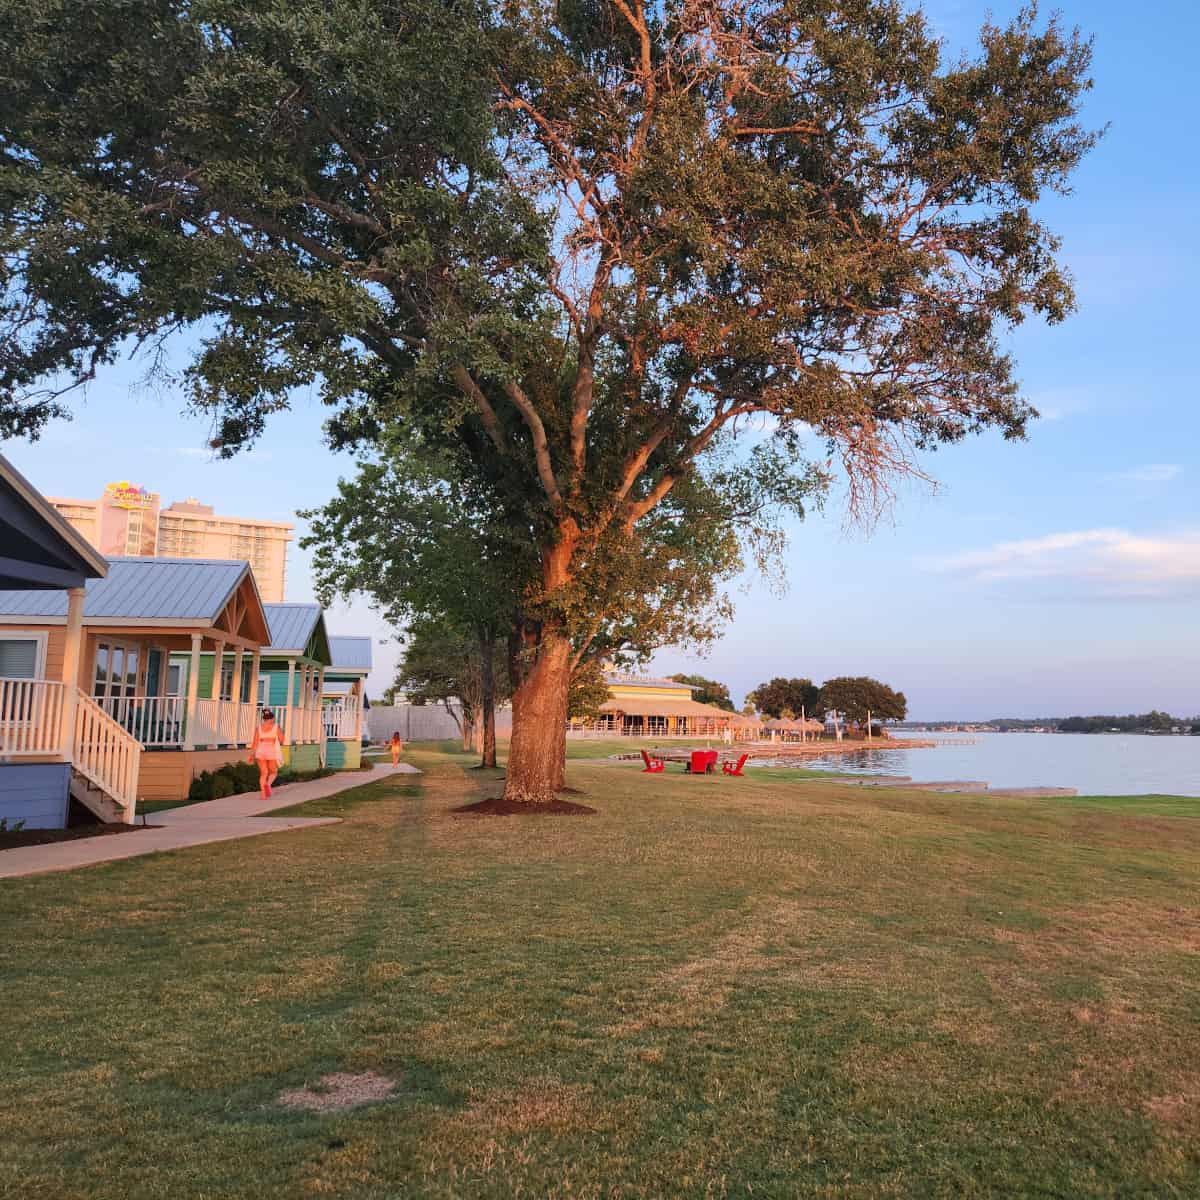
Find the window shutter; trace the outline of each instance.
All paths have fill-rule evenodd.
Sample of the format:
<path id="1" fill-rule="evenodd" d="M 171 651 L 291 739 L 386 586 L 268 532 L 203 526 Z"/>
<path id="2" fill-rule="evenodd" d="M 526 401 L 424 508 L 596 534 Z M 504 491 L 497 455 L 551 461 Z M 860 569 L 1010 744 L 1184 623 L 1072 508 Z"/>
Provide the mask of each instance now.
<path id="1" fill-rule="evenodd" d="M 34 679 L 36 674 L 38 642 L 32 639 L 0 639 L 0 678 Z"/>

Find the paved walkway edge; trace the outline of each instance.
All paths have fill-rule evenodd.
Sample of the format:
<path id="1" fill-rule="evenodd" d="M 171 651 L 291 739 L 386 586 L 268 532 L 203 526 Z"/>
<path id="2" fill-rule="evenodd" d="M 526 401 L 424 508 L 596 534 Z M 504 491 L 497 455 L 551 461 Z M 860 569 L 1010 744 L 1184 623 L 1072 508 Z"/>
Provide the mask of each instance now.
<path id="1" fill-rule="evenodd" d="M 244 794 L 147 815 L 151 827 L 127 833 L 0 851 L 0 879 L 80 868 L 123 859 L 217 842 L 340 822 L 340 818 L 270 817 L 263 814 L 333 795 L 388 778 L 394 774 L 420 774 L 415 768 L 403 763 L 394 770 L 390 764 L 376 764 L 371 771 L 350 771 L 320 779 L 287 785 L 266 801 L 257 793 Z"/>

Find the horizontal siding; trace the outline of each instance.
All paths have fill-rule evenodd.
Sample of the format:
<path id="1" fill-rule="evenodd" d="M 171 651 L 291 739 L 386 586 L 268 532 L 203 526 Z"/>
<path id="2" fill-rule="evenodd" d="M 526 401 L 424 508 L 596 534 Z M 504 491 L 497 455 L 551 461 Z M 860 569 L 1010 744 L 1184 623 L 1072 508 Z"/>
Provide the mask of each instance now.
<path id="1" fill-rule="evenodd" d="M 147 800 L 176 800 L 186 798 L 192 779 L 205 770 L 212 771 L 230 762 L 244 761 L 246 756 L 227 749 L 221 750 L 173 751 L 146 751 L 142 754 L 139 773 L 138 792 L 140 798 Z"/>
<path id="2" fill-rule="evenodd" d="M 326 766 L 335 769 L 357 769 L 361 763 L 361 743 L 354 740 L 347 740 L 329 739 L 326 744 Z"/>
<path id="3" fill-rule="evenodd" d="M 69 764 L 0 764 L 0 818 L 5 819 L 10 829 L 20 821 L 28 829 L 60 829 L 65 827 L 68 805 Z"/>
<path id="4" fill-rule="evenodd" d="M 284 763 L 289 769 L 297 771 L 314 771 L 320 768 L 320 761 L 319 746 L 313 743 L 308 743 L 298 746 L 289 746 L 284 748 Z"/>

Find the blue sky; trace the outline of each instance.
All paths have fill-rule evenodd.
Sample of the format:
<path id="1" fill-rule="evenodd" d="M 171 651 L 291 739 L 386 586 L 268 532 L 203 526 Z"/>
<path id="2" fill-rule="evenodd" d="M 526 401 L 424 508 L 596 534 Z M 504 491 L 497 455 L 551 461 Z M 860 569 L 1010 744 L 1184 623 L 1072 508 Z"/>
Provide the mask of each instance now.
<path id="1" fill-rule="evenodd" d="M 840 497 L 791 531 L 784 596 L 749 577 L 736 593 L 737 618 L 707 656 L 662 652 L 655 669 L 700 671 L 728 682 L 737 697 L 771 675 L 873 674 L 904 690 L 918 719 L 1165 709 L 1200 714 L 1200 510 L 1200 439 L 1192 282 L 1200 265 L 1194 221 L 1200 187 L 1200 140 L 1194 115 L 1200 12 L 1183 0 L 1140 6 L 1112 0 L 1062 0 L 1063 16 L 1095 35 L 1095 88 L 1086 105 L 1089 124 L 1112 126 L 1076 178 L 1074 196 L 1044 205 L 1043 213 L 1064 238 L 1063 254 L 1076 279 L 1081 311 L 1058 329 L 1025 326 L 1011 340 L 1026 392 L 1043 414 L 1026 443 L 1013 445 L 989 436 L 945 449 L 924 461 L 939 488 L 909 487 L 888 520 L 869 534 L 845 532 Z M 230 463 L 212 462 L 202 449 L 207 426 L 180 413 L 180 397 L 143 388 L 138 364 L 122 364 L 105 372 L 77 404 L 75 421 L 57 425 L 35 445 L 10 441 L 2 449 L 42 491 L 96 497 L 108 481 L 126 477 L 162 493 L 165 503 L 193 495 L 231 514 L 284 520 L 328 498 L 350 461 L 322 447 L 322 409 L 313 397 L 297 396 L 293 413 L 275 419 L 258 450 Z M 925 9 L 952 48 L 967 44 L 988 11 L 1004 21 L 1017 4 L 930 0 Z M 332 632 L 391 635 L 362 602 L 333 611 Z M 292 548 L 288 599 L 310 599 L 307 556 Z M 375 690 L 388 683 L 397 649 L 376 645 Z"/>

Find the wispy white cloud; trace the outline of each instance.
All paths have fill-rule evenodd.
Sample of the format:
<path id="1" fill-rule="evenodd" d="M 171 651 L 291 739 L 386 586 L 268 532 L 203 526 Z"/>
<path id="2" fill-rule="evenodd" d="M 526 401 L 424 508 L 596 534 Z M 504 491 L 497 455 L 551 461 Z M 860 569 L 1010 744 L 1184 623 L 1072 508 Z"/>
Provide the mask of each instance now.
<path id="1" fill-rule="evenodd" d="M 1112 598 L 1164 598 L 1200 590 L 1200 530 L 1154 536 L 1142 535 L 1113 527 L 1049 534 L 1041 538 L 997 543 L 987 548 L 927 559 L 925 565 L 935 571 L 954 574 L 979 582 L 1016 581 L 1057 581 L 1073 583 L 1082 593 Z"/>
<path id="2" fill-rule="evenodd" d="M 158 455 L 166 455 L 199 460 L 216 464 L 225 462 L 211 448 L 199 446 L 153 447 L 149 452 Z M 270 460 L 273 456 L 271 451 L 259 449 L 242 450 L 234 461 L 254 460 L 261 462 Z"/>
<path id="3" fill-rule="evenodd" d="M 1088 412 L 1094 405 L 1095 397 L 1089 389 L 1065 387 L 1048 389 L 1033 393 L 1028 398 L 1039 414 L 1039 419 L 1044 422 L 1060 422 Z"/>
<path id="4" fill-rule="evenodd" d="M 1145 464 L 1123 471 L 1111 473 L 1104 477 L 1110 481 L 1155 484 L 1168 483 L 1179 477 L 1184 469 L 1181 464 Z"/>

